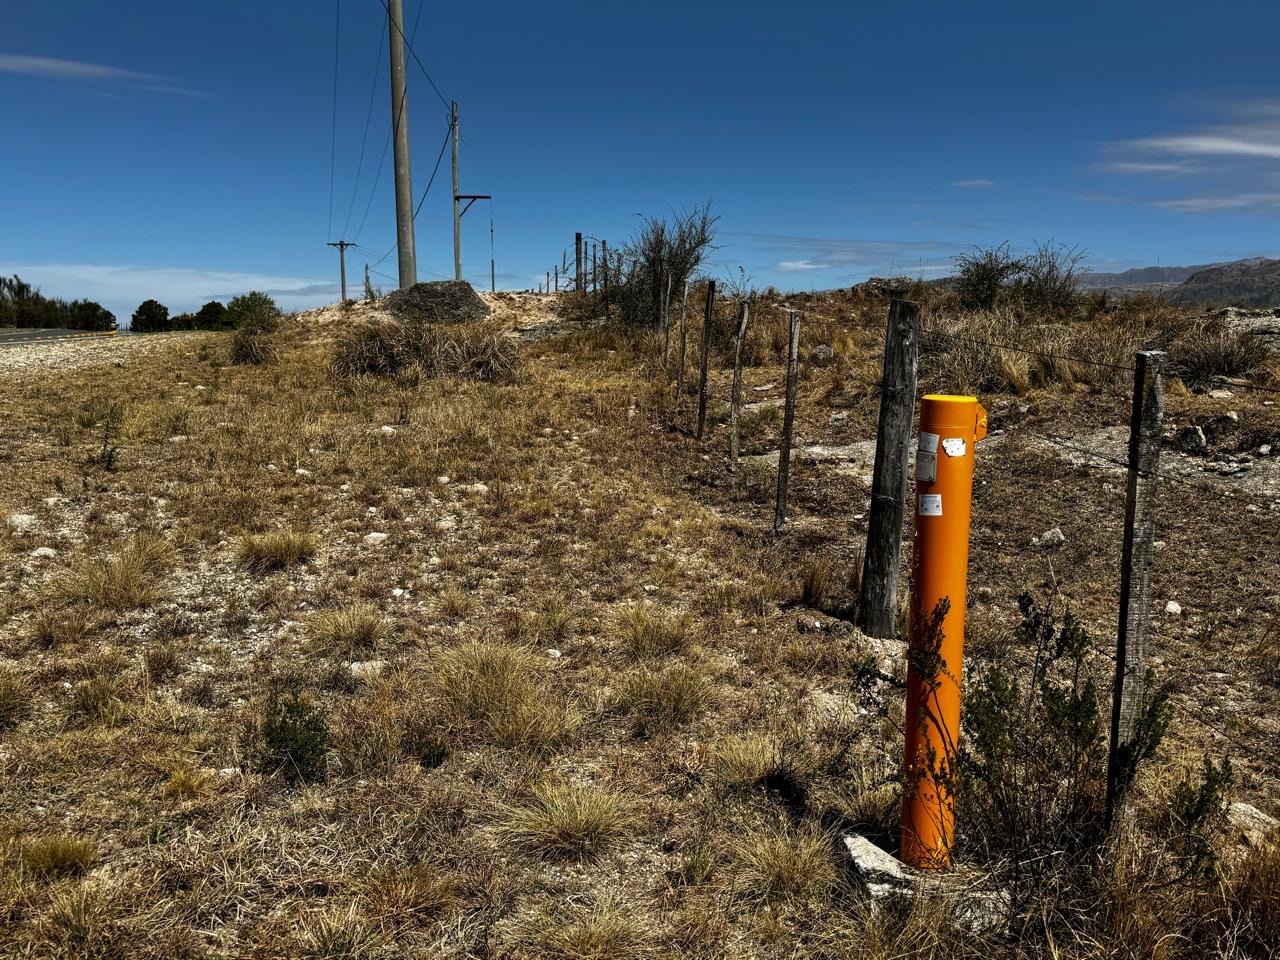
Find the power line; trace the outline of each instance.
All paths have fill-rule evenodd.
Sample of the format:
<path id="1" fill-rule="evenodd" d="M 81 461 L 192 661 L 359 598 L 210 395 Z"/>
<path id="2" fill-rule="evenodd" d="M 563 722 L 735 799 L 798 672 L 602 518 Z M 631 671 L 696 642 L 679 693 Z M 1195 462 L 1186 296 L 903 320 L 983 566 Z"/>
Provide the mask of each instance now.
<path id="1" fill-rule="evenodd" d="M 387 32 L 379 29 L 378 33 L 379 39 L 378 51 L 375 60 L 375 69 L 367 111 L 359 158 L 346 220 L 342 234 L 346 235 L 352 218 L 365 156 L 372 116 L 382 64 L 382 54 L 387 38 Z M 385 161 L 385 151 L 382 159 Z"/>
<path id="2" fill-rule="evenodd" d="M 418 214 L 422 207 L 436 177 L 446 148 L 449 142 L 450 130 L 447 130 L 434 168 L 428 183 L 419 200 L 413 215 L 415 221 Z M 376 260 L 374 264 L 380 264 L 398 249 L 398 241 L 384 254 Z"/>
<path id="3" fill-rule="evenodd" d="M 337 105 L 339 82 L 340 20 L 341 0 L 335 0 L 335 31 L 331 131 L 331 160 L 329 194 L 329 205 L 327 235 L 332 236 L 333 207 L 334 189 L 336 174 L 336 145 Z"/>
<path id="4" fill-rule="evenodd" d="M 450 104 L 432 78 L 417 54 L 410 39 L 405 37 L 402 30 L 397 27 L 397 31 L 406 44 L 411 55 L 428 81 L 432 88 L 447 110 L 450 109 Z M 385 0 L 380 1 L 390 19 L 390 12 Z"/>

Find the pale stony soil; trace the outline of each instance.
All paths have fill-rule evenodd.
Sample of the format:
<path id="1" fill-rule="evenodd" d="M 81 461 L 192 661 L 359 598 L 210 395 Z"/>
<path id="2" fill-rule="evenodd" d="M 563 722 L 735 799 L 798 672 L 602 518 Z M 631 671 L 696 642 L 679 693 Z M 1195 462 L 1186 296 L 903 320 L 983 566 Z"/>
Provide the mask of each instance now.
<path id="1" fill-rule="evenodd" d="M 589 314 L 535 293 L 487 297 L 499 323 L 527 341 L 517 382 L 334 380 L 326 366 L 333 330 L 381 309 L 363 303 L 303 313 L 277 336 L 281 360 L 261 368 L 228 366 L 226 335 L 173 334 L 113 363 L 33 371 L 21 381 L 0 379 L 0 616 L 0 668 L 21 681 L 31 708 L 0 733 L 0 853 L 68 832 L 95 845 L 84 870 L 36 878 L 12 856 L 0 860 L 0 956 L 774 958 L 1061 956 L 1005 938 L 985 943 L 932 920 L 933 938 L 891 912 L 872 913 L 848 874 L 839 835 L 854 828 L 888 841 L 899 791 L 902 643 L 866 639 L 847 623 L 868 508 L 884 304 L 807 302 L 804 350 L 834 344 L 832 363 L 803 365 L 789 532 L 770 533 L 781 384 L 775 333 L 761 329 L 760 357 L 748 370 L 743 468 L 731 476 L 724 460 L 728 372 L 714 364 L 709 434 L 701 446 L 692 440 L 693 397 L 676 397 L 645 340 L 593 328 Z M 1172 486 L 1161 506 L 1150 661 L 1174 687 L 1177 723 L 1142 789 L 1156 797 L 1206 753 L 1236 764 L 1232 796 L 1279 814 L 1280 650 L 1268 630 L 1280 608 L 1273 456 L 1256 452 L 1280 431 L 1274 405 L 1243 395 L 1170 397 L 1170 467 L 1250 456 L 1249 470 L 1197 475 L 1240 501 L 1215 502 Z M 1098 643 L 1088 670 L 1106 690 L 1117 600 L 1124 475 L 1113 463 L 1126 418 L 1123 390 L 1056 385 L 985 397 L 994 433 L 978 450 L 968 635 L 971 666 L 1020 670 L 1030 652 L 1010 646 L 1019 595 L 1028 590 L 1076 613 Z M 256 762 L 247 729 L 274 688 L 299 689 L 325 712 L 333 737 L 318 782 L 294 786 Z M 604 792 L 624 811 L 593 851 L 564 854 L 528 846 L 513 831 L 513 813 L 541 789 L 562 784 Z M 438 684 L 461 649 L 515 650 L 518 683 L 489 694 L 499 705 L 520 704 L 517 735 L 442 711 Z M 75 587 L 142 535 L 173 548 L 142 601 L 117 608 L 91 603 L 86 630 L 43 637 L 42 618 L 76 614 Z M 635 685 L 656 675 L 693 678 L 697 702 L 668 729 L 643 733 L 634 726 Z M 251 536 L 284 529 L 314 535 L 312 554 L 271 573 L 248 569 L 239 552 Z M 316 634 L 320 617 L 359 603 L 370 607 L 383 632 L 364 648 L 331 649 Z M 637 654 L 624 620 L 636 611 L 681 625 L 672 650 Z M 429 762 L 409 745 L 404 711 L 420 709 L 446 749 Z M 922 389 L 951 390 L 943 357 L 925 367 Z M 1187 425 L 1207 434 L 1202 454 L 1171 446 Z M 155 672 L 153 653 L 175 650 L 173 672 Z M 111 401 L 123 404 L 115 428 L 103 423 Z M 110 710 L 87 711 L 105 687 Z"/>
<path id="2" fill-rule="evenodd" d="M 69 370 L 106 363 L 119 363 L 148 355 L 168 348 L 175 340 L 193 335 L 189 333 L 177 332 L 145 335 L 120 334 L 110 337 L 36 343 L 0 348 L 0 375 L 18 377 L 58 370 Z"/>

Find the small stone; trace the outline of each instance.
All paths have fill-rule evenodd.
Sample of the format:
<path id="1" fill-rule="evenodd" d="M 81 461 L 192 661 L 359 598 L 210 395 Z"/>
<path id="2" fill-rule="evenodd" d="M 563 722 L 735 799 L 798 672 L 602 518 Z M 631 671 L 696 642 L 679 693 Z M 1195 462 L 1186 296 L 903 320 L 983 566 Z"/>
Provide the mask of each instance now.
<path id="1" fill-rule="evenodd" d="M 1274 818 L 1248 803 L 1238 801 L 1231 803 L 1227 810 L 1227 818 L 1229 823 L 1242 834 L 1245 841 L 1254 846 L 1260 846 L 1267 841 L 1269 835 L 1275 832 L 1280 823 Z"/>
<path id="2" fill-rule="evenodd" d="M 847 422 L 849 415 L 848 411 L 837 411 L 839 412 L 832 413 L 829 418 L 829 422 L 832 424 Z"/>
<path id="3" fill-rule="evenodd" d="M 402 597 L 406 594 L 406 590 L 400 587 L 396 587 L 391 590 L 391 597 L 398 599 Z"/>
<path id="4" fill-rule="evenodd" d="M 1185 453 L 1192 454 L 1204 454 L 1208 452 L 1208 442 L 1202 428 L 1197 425 L 1188 425 L 1179 430 L 1175 439 L 1176 446 Z"/>
<path id="5" fill-rule="evenodd" d="M 12 530 L 19 533 L 28 531 L 34 528 L 37 523 L 37 519 L 34 515 L 20 514 L 12 514 L 7 519 L 7 526 Z"/>
<path id="6" fill-rule="evenodd" d="M 834 362 L 836 357 L 834 350 L 830 345 L 822 344 L 815 347 L 811 352 L 809 360 L 814 366 L 821 367 L 827 366 Z"/>
<path id="7" fill-rule="evenodd" d="M 456 529 L 457 525 L 457 520 L 452 517 L 446 516 L 437 521 L 436 528 L 442 531 L 450 531 Z"/>
<path id="8" fill-rule="evenodd" d="M 186 435 L 176 435 L 169 437 L 167 442 L 173 444 L 179 444 L 187 442 L 190 438 Z"/>
<path id="9" fill-rule="evenodd" d="M 1183 612 L 1180 604 L 1177 601 L 1169 600 L 1165 607 L 1166 614 L 1173 616 L 1180 616 Z"/>
<path id="10" fill-rule="evenodd" d="M 380 428 L 381 433 L 386 436 L 394 436 L 397 432 L 395 427 L 389 425 L 385 425 Z"/>
<path id="11" fill-rule="evenodd" d="M 546 651 L 548 656 L 553 659 L 560 659 L 563 655 L 561 651 L 557 649 L 551 648 Z"/>
<path id="12" fill-rule="evenodd" d="M 1270 456 L 1272 451 L 1272 446 L 1269 444 L 1264 444 L 1258 448 L 1258 455 L 1263 457 Z"/>
<path id="13" fill-rule="evenodd" d="M 31 556 L 36 558 L 45 559 L 51 559 L 57 557 L 57 551 L 53 548 L 46 546 L 42 546 L 31 551 Z"/>
<path id="14" fill-rule="evenodd" d="M 437 482 L 443 485 L 446 485 L 450 483 L 450 477 L 446 475 L 442 475 L 437 478 Z"/>
<path id="15" fill-rule="evenodd" d="M 360 679 L 371 679 L 380 676 L 385 670 L 387 666 L 387 661 L 383 660 L 371 660 L 373 661 L 356 662 L 350 663 L 350 671 L 353 677 Z"/>
<path id="16" fill-rule="evenodd" d="M 478 482 L 471 485 L 467 488 L 471 493 L 479 495 L 486 495 L 490 489 L 487 485 L 481 482 Z"/>
<path id="17" fill-rule="evenodd" d="M 1064 534 L 1060 527 L 1055 527 L 1046 531 L 1039 537 L 1033 539 L 1033 543 L 1040 546 L 1048 548 L 1052 548 L 1063 545 L 1066 539 Z"/>
<path id="18" fill-rule="evenodd" d="M 389 536 L 386 532 L 373 532 L 364 536 L 363 543 L 369 547 L 378 547 L 385 543 Z"/>
<path id="19" fill-rule="evenodd" d="M 298 468 L 295 470 L 295 474 L 302 477 L 308 477 L 312 476 L 312 472 L 304 468 Z"/>
<path id="20" fill-rule="evenodd" d="M 1215 399 L 1231 399 L 1234 395 L 1230 390 L 1222 389 L 1213 389 L 1208 392 L 1208 397 Z"/>

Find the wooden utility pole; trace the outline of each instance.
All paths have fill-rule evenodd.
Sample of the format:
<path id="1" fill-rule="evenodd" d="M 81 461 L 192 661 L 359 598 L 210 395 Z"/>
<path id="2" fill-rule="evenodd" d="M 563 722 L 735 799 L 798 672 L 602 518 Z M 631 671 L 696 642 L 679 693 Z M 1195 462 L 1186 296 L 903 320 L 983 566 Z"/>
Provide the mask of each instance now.
<path id="1" fill-rule="evenodd" d="M 340 259 L 341 297 L 344 303 L 348 300 L 345 264 L 345 252 L 347 248 L 353 248 L 357 246 L 355 243 L 342 241 L 328 243 L 329 246 L 339 249 Z"/>
<path id="2" fill-rule="evenodd" d="M 734 370 L 731 396 L 730 417 L 730 469 L 736 471 L 738 466 L 740 441 L 739 436 L 739 425 L 742 400 L 742 381 L 743 347 L 749 320 L 749 304 L 744 300 L 741 307 L 741 313 L 735 342 Z"/>
<path id="3" fill-rule="evenodd" d="M 496 292 L 496 260 L 494 236 L 494 222 L 492 210 L 492 203 L 490 203 L 490 229 L 491 251 L 491 292 Z"/>
<path id="4" fill-rule="evenodd" d="M 874 461 L 871 504 L 857 624 L 866 635 L 880 638 L 894 638 L 897 621 L 897 588 L 901 557 L 902 523 L 905 510 L 908 459 L 914 410 L 918 359 L 918 325 L 919 304 L 895 298 L 891 303 L 886 334 L 876 449 Z"/>
<path id="5" fill-rule="evenodd" d="M 1145 709 L 1145 656 L 1152 559 L 1158 486 L 1158 472 L 1162 435 L 1167 355 L 1162 351 L 1144 351 L 1137 354 L 1132 409 L 1120 593 L 1120 603 L 1107 781 L 1106 822 L 1110 826 L 1133 776 L 1141 747 L 1141 727 Z"/>
<path id="6" fill-rule="evenodd" d="M 451 101 L 452 174 L 453 192 L 453 209 L 455 280 L 462 281 L 461 250 L 461 225 L 459 163 L 459 140 L 458 107 L 456 101 Z"/>
<path id="7" fill-rule="evenodd" d="M 405 37 L 403 29 L 403 0 L 388 0 L 388 20 L 393 131 L 398 260 L 400 289 L 416 285 L 416 257 L 414 227 L 413 192 L 410 162 L 405 53 Z"/>
<path id="8" fill-rule="evenodd" d="M 580 292 L 584 291 L 583 262 L 583 237 L 581 232 L 576 232 L 575 237 L 575 291 Z"/>
<path id="9" fill-rule="evenodd" d="M 545 284 L 544 289 L 546 293 L 550 293 L 551 289 L 551 274 L 548 270 L 545 277 Z"/>
<path id="10" fill-rule="evenodd" d="M 707 387 L 709 356 L 709 347 L 714 314 L 715 296 L 715 280 L 708 280 L 704 320 L 699 389 L 698 414 L 696 433 L 696 439 L 701 440 L 704 434 L 707 406 Z"/>
<path id="11" fill-rule="evenodd" d="M 783 428 L 779 454 L 774 524 L 774 532 L 779 533 L 785 527 L 791 453 L 794 427 L 794 419 L 798 374 L 800 319 L 798 311 L 788 309 L 789 329 L 789 343 Z"/>

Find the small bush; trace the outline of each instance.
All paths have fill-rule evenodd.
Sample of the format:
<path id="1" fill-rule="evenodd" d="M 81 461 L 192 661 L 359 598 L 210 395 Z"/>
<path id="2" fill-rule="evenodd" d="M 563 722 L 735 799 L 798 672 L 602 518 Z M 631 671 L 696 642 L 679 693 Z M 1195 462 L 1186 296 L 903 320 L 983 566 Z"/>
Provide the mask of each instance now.
<path id="1" fill-rule="evenodd" d="M 20 674 L 9 668 L 0 668 L 0 730 L 5 730 L 15 726 L 30 714 L 33 690 Z"/>
<path id="2" fill-rule="evenodd" d="M 518 343 L 502 328 L 492 323 L 458 325 L 404 324 L 385 319 L 354 324 L 338 336 L 331 366 L 336 376 L 344 378 L 366 375 L 385 377 L 416 375 L 431 378 L 449 376 L 499 383 L 511 382 L 517 376 L 520 364 Z"/>
<path id="3" fill-rule="evenodd" d="M 326 653 L 348 657 L 354 654 L 372 652 L 387 636 L 386 624 L 379 610 L 371 604 L 358 603 L 333 610 L 322 611 L 314 616 L 309 626 L 308 634 L 313 644 Z"/>
<path id="4" fill-rule="evenodd" d="M 81 875 L 91 867 L 97 858 L 97 844 L 92 840 L 65 833 L 56 833 L 33 840 L 22 847 L 19 862 L 24 872 L 39 880 L 48 880 Z"/>
<path id="5" fill-rule="evenodd" d="M 65 598 L 92 606 L 112 610 L 127 610 L 146 606 L 155 600 L 158 594 L 158 580 L 172 565 L 174 554 L 172 546 L 158 537 L 143 534 L 130 542 L 113 559 L 84 561 L 61 581 L 61 593 Z"/>
<path id="6" fill-rule="evenodd" d="M 281 570 L 306 561 L 315 555 L 317 544 L 315 536 L 309 533 L 291 530 L 281 530 L 259 535 L 247 536 L 239 547 L 239 558 L 241 564 L 254 573 L 263 573 Z"/>
<path id="7" fill-rule="evenodd" d="M 1008 242 L 992 248 L 978 248 L 954 258 L 959 271 L 954 284 L 962 307 L 975 310 L 990 310 L 994 308 L 1007 283 L 1024 271 L 1027 260 L 1011 256 Z"/>
<path id="8" fill-rule="evenodd" d="M 692 719 L 706 704 L 709 698 L 707 683 L 696 671 L 686 665 L 676 665 L 660 672 L 644 670 L 630 678 L 619 695 L 618 708 L 628 717 L 634 735 L 642 738 L 667 733 Z"/>
<path id="9" fill-rule="evenodd" d="M 682 652 L 688 647 L 692 628 L 688 615 L 675 616 L 662 613 L 652 604 L 645 602 L 625 609 L 618 617 L 617 628 L 629 653 L 635 658 L 652 658 Z"/>
<path id="10" fill-rule="evenodd" d="M 544 783 L 533 788 L 531 798 L 524 804 L 507 808 L 503 818 L 503 831 L 514 844 L 529 849 L 558 856 L 583 856 L 597 852 L 610 842 L 626 833 L 635 823 L 632 804 L 629 799 L 609 789 L 582 784 Z"/>
<path id="11" fill-rule="evenodd" d="M 269 774 L 279 773 L 291 785 L 322 781 L 326 775 L 326 754 L 330 741 L 329 728 L 324 710 L 304 696 L 296 693 L 273 693 L 266 699 L 257 718 L 250 721 L 246 728 L 245 736 L 254 767 L 261 772 Z"/>
<path id="12" fill-rule="evenodd" d="M 273 333 L 278 326 L 282 313 L 273 298 L 262 292 L 252 291 L 248 293 L 231 299 L 219 319 L 221 323 L 238 329 L 248 327 L 264 333 Z"/>

